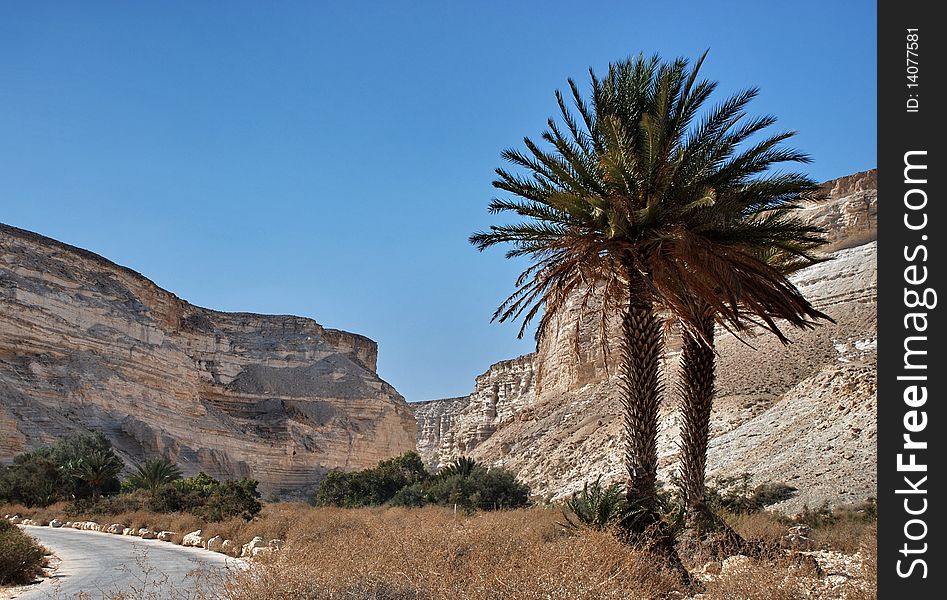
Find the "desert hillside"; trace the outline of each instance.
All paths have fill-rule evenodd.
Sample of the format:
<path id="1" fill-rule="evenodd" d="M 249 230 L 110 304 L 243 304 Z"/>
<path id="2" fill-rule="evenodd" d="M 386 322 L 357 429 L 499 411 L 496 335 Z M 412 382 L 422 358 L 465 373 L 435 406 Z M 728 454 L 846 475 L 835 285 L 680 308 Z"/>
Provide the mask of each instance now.
<path id="1" fill-rule="evenodd" d="M 877 194 L 876 171 L 872 170 L 825 183 L 826 200 L 805 208 L 807 219 L 829 229 L 828 261 L 796 273 L 792 279 L 814 304 L 836 320 L 809 331 L 788 331 L 793 343 L 783 347 L 774 337 L 760 333 L 742 341 L 718 331 L 717 393 L 708 461 L 711 478 L 752 472 L 756 480 L 785 482 L 799 489 L 799 494 L 781 508 L 797 511 L 801 506 L 858 502 L 875 495 L 876 431 L 876 228 Z M 539 493 L 560 498 L 601 474 L 605 480 L 621 478 L 619 404 L 608 379 L 614 376 L 613 357 L 604 358 L 596 317 L 581 321 L 577 306 L 558 321 L 557 334 L 546 338 L 537 352 L 493 365 L 476 380 L 474 391 L 467 397 L 416 404 L 418 449 L 429 464 L 442 464 L 462 454 L 513 469 Z M 673 397 L 663 406 L 659 446 L 661 475 L 668 482 L 676 466 L 678 419 Z M 672 391 L 679 354 L 675 337 L 671 336 L 666 357 L 666 382 Z"/>
<path id="2" fill-rule="evenodd" d="M 410 408 L 398 392 L 375 374 L 377 344 L 364 336 L 326 328 L 307 318 L 219 312 L 192 306 L 138 274 L 94 254 L 21 229 L 0 224 L 0 461 L 74 431 L 92 429 L 104 431 L 128 463 L 165 454 L 191 475 L 201 470 L 216 477 L 248 476 L 259 480 L 263 491 L 297 494 L 311 489 L 329 468 L 362 469 L 415 447 L 415 422 Z"/>

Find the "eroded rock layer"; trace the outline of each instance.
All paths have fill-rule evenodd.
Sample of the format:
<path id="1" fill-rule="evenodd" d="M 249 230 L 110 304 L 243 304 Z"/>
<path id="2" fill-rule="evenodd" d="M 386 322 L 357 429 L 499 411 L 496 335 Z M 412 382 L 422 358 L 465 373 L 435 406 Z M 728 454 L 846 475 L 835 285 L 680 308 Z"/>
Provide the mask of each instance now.
<path id="1" fill-rule="evenodd" d="M 129 463 L 159 455 L 169 456 L 191 474 L 201 470 L 217 477 L 249 476 L 261 481 L 261 489 L 277 493 L 307 493 L 329 468 L 361 469 L 415 447 L 415 421 L 410 407 L 395 389 L 375 374 L 377 344 L 364 336 L 326 328 L 307 318 L 219 312 L 190 305 L 138 274 L 94 254 L 23 230 L 0 224 L 0 461 L 76 430 L 103 430 Z"/>
<path id="2" fill-rule="evenodd" d="M 799 494 L 781 508 L 792 511 L 801 507 L 861 501 L 875 495 L 876 413 L 876 218 L 877 210 L 876 171 L 868 171 L 825 183 L 826 200 L 805 208 L 806 218 L 829 230 L 831 260 L 794 274 L 793 280 L 813 303 L 836 320 L 809 331 L 789 331 L 793 343 L 784 347 L 772 336 L 760 332 L 743 342 L 718 331 L 717 387 L 708 460 L 710 478 L 751 473 L 757 481 L 783 481 L 799 489 Z M 511 468 L 539 494 L 560 498 L 600 475 L 607 481 L 624 478 L 621 461 L 620 408 L 614 386 L 614 356 L 605 357 L 597 315 L 582 316 L 576 305 L 563 313 L 536 353 L 498 364 L 479 377 L 471 396 L 442 405 L 436 400 L 416 407 L 420 453 L 431 464 L 443 464 L 462 454 Z M 662 408 L 659 438 L 661 478 L 668 483 L 676 470 L 679 418 L 672 393 Z M 674 390 L 679 355 L 677 339 L 670 337 L 664 364 L 666 389 Z M 490 390 L 506 390 L 508 385 L 519 393 L 491 394 Z M 436 416 L 440 429 L 422 427 Z M 516 375 L 508 366 L 517 364 Z"/>

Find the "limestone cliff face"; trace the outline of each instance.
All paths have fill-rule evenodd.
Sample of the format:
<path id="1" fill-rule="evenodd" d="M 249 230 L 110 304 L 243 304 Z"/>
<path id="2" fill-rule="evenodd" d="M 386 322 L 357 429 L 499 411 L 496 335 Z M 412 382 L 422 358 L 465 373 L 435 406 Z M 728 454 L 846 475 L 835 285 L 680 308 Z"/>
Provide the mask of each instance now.
<path id="1" fill-rule="evenodd" d="M 417 403 L 413 404 L 418 422 L 418 452 L 427 464 L 434 466 L 445 464 L 458 457 L 470 454 L 482 443 L 491 438 L 497 430 L 515 419 L 534 398 L 534 374 L 535 362 L 533 353 L 494 364 L 484 373 L 477 377 L 473 393 L 466 397 Z"/>
<path id="2" fill-rule="evenodd" d="M 711 477 L 753 472 L 759 480 L 785 481 L 802 491 L 783 508 L 795 511 L 804 503 L 860 501 L 875 494 L 876 403 L 875 372 L 877 279 L 875 234 L 877 209 L 876 172 L 871 170 L 824 184 L 829 199 L 806 208 L 807 218 L 830 230 L 832 260 L 801 271 L 792 277 L 801 292 L 837 321 L 806 332 L 789 331 L 793 343 L 785 348 L 772 336 L 761 332 L 747 339 L 751 347 L 718 330 L 717 391 L 708 466 Z M 606 362 L 597 315 L 582 316 L 577 305 L 565 311 L 534 354 L 515 359 L 532 378 L 532 388 L 485 411 L 477 393 L 505 381 L 505 373 L 488 371 L 477 380 L 476 392 L 466 399 L 441 408 L 435 400 L 417 408 L 418 423 L 437 411 L 442 426 L 440 438 L 430 435 L 419 446 L 436 464 L 466 453 L 485 462 L 510 467 L 539 494 L 560 498 L 601 474 L 604 480 L 622 479 L 620 409 L 614 387 L 614 355 Z M 659 437 L 660 476 L 667 482 L 676 468 L 679 420 L 672 392 L 662 409 Z M 664 376 L 667 390 L 674 390 L 680 347 L 673 335 L 668 339 Z"/>
<path id="3" fill-rule="evenodd" d="M 76 430 L 99 429 L 107 434 L 129 462 L 164 454 L 177 461 L 188 474 L 202 470 L 216 477 L 250 476 L 261 481 L 261 489 L 278 493 L 305 492 L 330 468 L 358 469 L 415 448 L 415 422 L 410 408 L 396 390 L 375 375 L 377 345 L 367 337 L 326 328 L 307 318 L 219 312 L 190 305 L 142 276 L 94 254 L 26 231 L 0 224 L 0 460 Z"/>

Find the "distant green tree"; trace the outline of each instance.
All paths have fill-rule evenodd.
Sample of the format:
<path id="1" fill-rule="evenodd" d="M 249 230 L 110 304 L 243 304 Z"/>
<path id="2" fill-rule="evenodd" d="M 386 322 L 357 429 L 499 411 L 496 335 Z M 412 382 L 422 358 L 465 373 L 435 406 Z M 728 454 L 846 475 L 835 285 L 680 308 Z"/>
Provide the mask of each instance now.
<path id="1" fill-rule="evenodd" d="M 46 506 L 62 498 L 62 491 L 71 484 L 54 459 L 50 448 L 44 447 L 17 455 L 10 466 L 0 466 L 0 501 L 23 504 L 29 507 Z"/>
<path id="2" fill-rule="evenodd" d="M 442 477 L 447 477 L 457 475 L 465 479 L 471 476 L 479 466 L 475 459 L 467 457 L 459 457 L 439 471 L 438 475 Z"/>
<path id="3" fill-rule="evenodd" d="M 122 461 L 117 457 L 108 439 L 99 432 L 85 432 L 70 435 L 59 440 L 51 446 L 37 448 L 16 456 L 10 465 L 0 468 L 0 500 L 20 503 L 30 506 L 46 506 L 60 500 L 76 500 L 118 491 L 120 486 L 117 476 L 123 467 Z M 89 481 L 95 481 L 95 487 Z"/>
<path id="4" fill-rule="evenodd" d="M 68 462 L 63 466 L 63 470 L 69 475 L 86 483 L 91 490 L 93 500 L 98 500 L 101 495 L 103 486 L 115 479 L 124 467 L 124 463 L 109 448 L 109 452 L 96 451 L 86 456 L 81 457 Z"/>
<path id="5" fill-rule="evenodd" d="M 460 459 L 440 472 L 438 476 L 429 480 L 425 488 L 426 497 L 430 502 L 446 506 L 458 506 L 468 510 L 482 509 L 487 510 L 517 508 L 528 505 L 530 490 L 526 485 L 518 481 L 513 473 L 503 468 L 485 468 L 471 459 Z"/>
<path id="6" fill-rule="evenodd" d="M 128 480 L 134 488 L 147 490 L 153 493 L 160 488 L 182 478 L 182 471 L 173 463 L 163 458 L 155 458 L 136 466 L 136 470 Z"/>
<path id="7" fill-rule="evenodd" d="M 419 455 L 413 451 L 400 456 L 380 462 L 376 467 L 354 472 L 331 471 L 322 481 L 316 496 L 316 504 L 350 508 L 385 504 L 393 499 L 398 492 L 404 488 L 425 481 L 429 476 Z"/>

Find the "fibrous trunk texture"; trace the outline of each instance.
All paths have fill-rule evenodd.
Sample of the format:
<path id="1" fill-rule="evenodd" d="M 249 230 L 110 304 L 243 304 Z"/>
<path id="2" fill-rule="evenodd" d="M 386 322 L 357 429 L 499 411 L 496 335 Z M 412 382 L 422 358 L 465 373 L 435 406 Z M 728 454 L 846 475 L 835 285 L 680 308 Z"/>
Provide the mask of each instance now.
<path id="1" fill-rule="evenodd" d="M 634 507 L 649 512 L 655 512 L 656 504 L 658 411 L 663 390 L 660 375 L 660 361 L 663 351 L 661 322 L 655 313 L 650 298 L 642 299 L 641 288 L 636 286 L 633 279 L 628 310 L 623 319 L 622 330 L 622 349 L 620 378 L 621 398 L 624 416 L 625 460 L 628 478 L 627 491 L 629 503 Z"/>
<path id="2" fill-rule="evenodd" d="M 712 319 L 705 317 L 698 325 L 700 333 L 684 330 L 681 360 L 681 375 L 678 386 L 682 419 L 681 432 L 680 476 L 685 497 L 688 525 L 702 530 L 709 515 L 705 500 L 705 476 L 715 376 L 714 325 Z"/>

